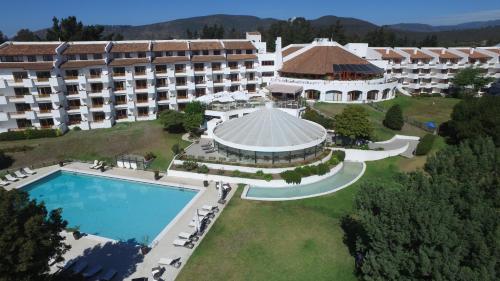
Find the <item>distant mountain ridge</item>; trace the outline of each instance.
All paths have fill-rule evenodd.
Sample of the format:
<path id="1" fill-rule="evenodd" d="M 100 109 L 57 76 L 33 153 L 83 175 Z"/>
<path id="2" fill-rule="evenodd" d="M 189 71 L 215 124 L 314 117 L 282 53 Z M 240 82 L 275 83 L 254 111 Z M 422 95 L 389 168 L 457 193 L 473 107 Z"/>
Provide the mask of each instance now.
<path id="1" fill-rule="evenodd" d="M 408 31 L 421 32 L 432 32 L 451 31 L 455 30 L 476 29 L 480 28 L 500 26 L 500 20 L 491 20 L 489 21 L 480 21 L 470 22 L 453 25 L 449 25 L 435 26 L 426 24 L 414 23 L 405 23 L 395 24 L 389 25 L 390 28 L 395 29 Z"/>

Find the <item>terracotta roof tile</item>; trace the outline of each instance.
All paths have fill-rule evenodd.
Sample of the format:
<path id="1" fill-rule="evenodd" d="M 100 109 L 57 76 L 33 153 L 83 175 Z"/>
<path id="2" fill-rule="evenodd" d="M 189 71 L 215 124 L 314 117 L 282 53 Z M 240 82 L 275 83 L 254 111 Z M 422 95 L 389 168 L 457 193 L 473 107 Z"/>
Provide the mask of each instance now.
<path id="1" fill-rule="evenodd" d="M 401 50 L 409 54 L 411 59 L 432 59 L 432 56 L 426 54 L 417 49 L 403 49 Z"/>
<path id="2" fill-rule="evenodd" d="M 255 54 L 234 54 L 232 55 L 227 55 L 227 60 L 250 60 L 257 59 L 257 55 Z"/>
<path id="3" fill-rule="evenodd" d="M 17 55 L 56 55 L 56 48 L 61 44 L 10 44 L 0 47 L 0 55 L 12 56 Z"/>
<path id="4" fill-rule="evenodd" d="M 480 52 L 476 49 L 466 48 L 460 48 L 462 49 L 458 49 L 458 51 L 462 52 L 468 55 L 468 57 L 474 59 L 479 59 L 490 58 L 492 57 L 488 55 Z"/>
<path id="5" fill-rule="evenodd" d="M 243 50 L 256 50 L 255 46 L 249 41 L 223 41 L 223 42 L 225 49 L 232 50 L 238 49 Z"/>
<path id="6" fill-rule="evenodd" d="M 444 49 L 441 50 L 437 49 L 431 49 L 430 51 L 434 52 L 435 53 L 440 57 L 438 58 L 449 59 L 460 59 L 461 57 L 448 51 Z"/>
<path id="7" fill-rule="evenodd" d="M 144 52 L 149 51 L 149 43 L 113 43 L 110 53 L 128 52 Z"/>
<path id="8" fill-rule="evenodd" d="M 378 52 L 382 55 L 382 59 L 402 59 L 405 57 L 403 56 L 391 49 L 376 49 L 374 50 Z"/>
<path id="9" fill-rule="evenodd" d="M 211 55 L 207 55 L 209 56 L 193 56 L 191 60 L 194 62 L 201 62 L 218 61 L 224 61 L 225 59 L 225 57 L 221 55 L 219 56 Z"/>
<path id="10" fill-rule="evenodd" d="M 195 51 L 206 50 L 220 50 L 224 49 L 220 41 L 191 41 L 190 44 L 190 49 Z"/>
<path id="11" fill-rule="evenodd" d="M 484 49 L 486 50 L 500 55 L 500 48 L 486 48 L 488 49 Z"/>
<path id="12" fill-rule="evenodd" d="M 158 57 L 154 58 L 152 62 L 155 64 L 161 64 L 172 63 L 181 62 L 185 62 L 189 61 L 189 58 L 186 56 L 168 56 L 164 57 Z"/>
<path id="13" fill-rule="evenodd" d="M 253 31 L 251 32 L 247 32 L 247 34 L 252 35 L 261 35 L 261 33 L 257 31 Z"/>
<path id="14" fill-rule="evenodd" d="M 27 70 L 50 70 L 54 67 L 52 62 L 9 62 L 7 63 L 0 63 L 0 69 L 11 68 L 21 68 Z"/>
<path id="15" fill-rule="evenodd" d="M 166 42 L 157 42 L 153 43 L 153 51 L 185 51 L 189 50 L 189 47 L 187 41 L 170 41 Z"/>
<path id="16" fill-rule="evenodd" d="M 98 66 L 105 65 L 105 61 L 103 60 L 84 60 L 80 61 L 68 61 L 61 64 L 60 68 L 64 69 L 73 68 L 81 68 L 93 66 Z"/>
<path id="17" fill-rule="evenodd" d="M 291 46 L 293 47 L 288 47 L 288 48 L 282 51 L 282 56 L 284 57 L 289 55 L 290 54 L 303 48 L 302 46 Z"/>
<path id="18" fill-rule="evenodd" d="M 104 44 L 70 44 L 63 52 L 63 54 L 92 54 L 105 53 L 105 50 L 106 44 L 102 43 Z"/>
<path id="19" fill-rule="evenodd" d="M 147 58 L 127 58 L 125 59 L 116 59 L 112 60 L 109 64 L 111 66 L 128 66 L 136 64 L 142 64 L 149 63 L 149 59 Z"/>
<path id="20" fill-rule="evenodd" d="M 317 46 L 308 50 L 285 62 L 284 62 L 281 72 L 302 74 L 323 75 L 333 73 L 333 65 L 351 64 L 366 65 L 370 65 L 369 62 L 337 46 Z"/>

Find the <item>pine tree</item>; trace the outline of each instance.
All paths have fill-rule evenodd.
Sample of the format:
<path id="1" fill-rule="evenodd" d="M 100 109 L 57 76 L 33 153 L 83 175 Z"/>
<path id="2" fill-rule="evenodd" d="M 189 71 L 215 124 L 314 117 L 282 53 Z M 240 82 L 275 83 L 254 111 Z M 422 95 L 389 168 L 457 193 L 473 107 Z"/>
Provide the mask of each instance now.
<path id="1" fill-rule="evenodd" d="M 389 128 L 393 130 L 401 130 L 404 125 L 404 121 L 403 114 L 401 107 L 397 104 L 389 108 L 389 109 L 386 113 L 383 123 L 387 128 Z"/>

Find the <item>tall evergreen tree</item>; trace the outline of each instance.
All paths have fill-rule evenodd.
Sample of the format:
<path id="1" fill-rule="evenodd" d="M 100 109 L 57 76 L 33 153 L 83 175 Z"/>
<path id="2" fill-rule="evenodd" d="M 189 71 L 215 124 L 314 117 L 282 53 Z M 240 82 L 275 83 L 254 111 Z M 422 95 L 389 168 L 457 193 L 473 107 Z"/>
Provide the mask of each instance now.
<path id="1" fill-rule="evenodd" d="M 13 38 L 14 41 L 39 41 L 41 40 L 35 33 L 28 29 L 20 29 Z"/>
<path id="2" fill-rule="evenodd" d="M 396 104 L 392 106 L 391 106 L 388 111 L 387 111 L 384 119 L 383 124 L 387 127 L 394 130 L 401 130 L 404 125 L 404 121 L 402 109 L 401 109 L 400 105 Z"/>

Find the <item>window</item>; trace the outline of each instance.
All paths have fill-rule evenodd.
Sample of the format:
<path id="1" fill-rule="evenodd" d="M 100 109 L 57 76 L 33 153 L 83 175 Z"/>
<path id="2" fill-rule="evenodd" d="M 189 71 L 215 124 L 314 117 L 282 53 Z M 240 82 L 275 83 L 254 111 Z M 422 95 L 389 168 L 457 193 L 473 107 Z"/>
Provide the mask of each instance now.
<path id="1" fill-rule="evenodd" d="M 103 58 L 102 54 L 93 54 L 93 58 L 94 60 L 98 60 Z"/>
<path id="2" fill-rule="evenodd" d="M 36 72 L 37 80 L 40 81 L 48 81 L 50 77 L 50 72 L 46 71 L 41 71 L 43 72 Z"/>
<path id="3" fill-rule="evenodd" d="M 114 84 L 114 91 L 121 91 L 125 90 L 125 85 L 124 81 L 115 81 Z"/>
<path id="4" fill-rule="evenodd" d="M 27 72 L 13 72 L 13 77 L 15 82 L 21 82 L 24 80 L 22 79 L 27 79 L 28 77 Z"/>
<path id="5" fill-rule="evenodd" d="M 52 103 L 40 103 L 38 104 L 40 113 L 47 113 L 51 112 L 52 108 Z"/>
<path id="6" fill-rule="evenodd" d="M 199 55 L 199 51 L 192 51 L 192 55 L 195 56 Z"/>
<path id="7" fill-rule="evenodd" d="M 216 74 L 218 75 L 214 75 L 214 81 L 212 82 L 217 83 L 223 83 L 223 79 L 221 74 Z"/>
<path id="8" fill-rule="evenodd" d="M 93 83 L 89 84 L 91 85 L 91 93 L 98 93 L 102 92 L 103 88 L 103 84 L 101 83 Z"/>
<path id="9" fill-rule="evenodd" d="M 274 61 L 270 60 L 266 60 L 268 61 L 262 61 L 262 65 L 265 66 L 272 66 L 274 65 Z"/>
<path id="10" fill-rule="evenodd" d="M 173 53 L 171 51 L 167 51 L 166 53 L 165 51 L 165 56 L 173 56 Z"/>
<path id="11" fill-rule="evenodd" d="M 163 57 L 163 52 L 156 51 L 158 52 L 154 52 L 154 56 L 157 57 Z"/>
<path id="12" fill-rule="evenodd" d="M 175 67 L 175 71 L 176 73 L 180 73 L 185 72 L 185 70 L 186 66 L 183 64 L 176 64 Z"/>
<path id="13" fill-rule="evenodd" d="M 78 70 L 66 70 L 65 73 L 65 78 L 68 79 L 77 79 L 78 75 Z"/>
<path id="14" fill-rule="evenodd" d="M 248 92 L 255 92 L 256 90 L 256 85 L 254 84 L 248 84 L 247 87 L 246 86 Z"/>
<path id="15" fill-rule="evenodd" d="M 79 56 L 80 60 L 88 60 L 87 54 L 80 54 Z"/>
<path id="16" fill-rule="evenodd" d="M 215 55 L 221 55 L 221 51 L 219 50 L 214 50 L 213 53 Z"/>
<path id="17" fill-rule="evenodd" d="M 147 81 L 145 80 L 137 80 L 135 81 L 136 87 L 136 89 L 143 89 L 147 88 Z"/>
<path id="18" fill-rule="evenodd" d="M 28 58 L 28 62 L 36 62 L 37 61 L 36 56 L 32 55 L 27 56 Z"/>
<path id="19" fill-rule="evenodd" d="M 125 68 L 123 67 L 114 67 L 113 70 L 113 76 L 124 76 L 125 74 Z"/>
<path id="20" fill-rule="evenodd" d="M 233 82 L 239 81 L 238 74 L 229 74 L 229 79 Z"/>
<path id="21" fill-rule="evenodd" d="M 67 55 L 66 58 L 66 59 L 71 61 L 76 60 L 76 56 L 72 54 L 71 55 Z"/>
<path id="22" fill-rule="evenodd" d="M 148 94 L 136 94 L 136 99 L 137 103 L 147 103 L 148 101 Z"/>
<path id="23" fill-rule="evenodd" d="M 186 78 L 184 77 L 176 77 L 176 86 L 185 86 L 186 84 Z"/>
<path id="24" fill-rule="evenodd" d="M 241 54 L 242 52 L 242 50 L 236 50 L 236 54 Z"/>
<path id="25" fill-rule="evenodd" d="M 51 92 L 51 87 L 39 87 L 38 89 L 38 93 L 40 97 L 45 97 L 50 95 L 52 91 Z"/>
<path id="26" fill-rule="evenodd" d="M 102 107 L 104 103 L 104 99 L 101 97 L 91 98 L 92 107 L 94 107 L 98 108 Z"/>
<path id="27" fill-rule="evenodd" d="M 228 62 L 228 65 L 230 69 L 237 69 L 238 67 L 238 63 L 233 61 L 229 61 L 231 62 Z"/>
<path id="28" fill-rule="evenodd" d="M 214 93 L 224 92 L 222 91 L 224 91 L 223 87 L 214 87 Z"/>
<path id="29" fill-rule="evenodd" d="M 29 104 L 23 103 L 17 103 L 15 104 L 16 112 L 21 113 L 23 113 L 27 111 L 31 111 L 31 106 Z"/>
<path id="30" fill-rule="evenodd" d="M 255 80 L 255 73 L 251 72 L 252 73 L 247 73 L 246 76 L 247 79 L 251 81 L 254 80 Z"/>
<path id="31" fill-rule="evenodd" d="M 262 72 L 262 76 L 265 77 L 270 77 L 274 76 L 274 72 Z"/>
<path id="32" fill-rule="evenodd" d="M 156 65 L 155 68 L 156 73 L 167 73 L 167 66 L 165 65 Z"/>
<path id="33" fill-rule="evenodd" d="M 138 58 L 145 58 L 146 56 L 146 52 L 138 52 L 137 55 Z"/>
<path id="34" fill-rule="evenodd" d="M 90 69 L 90 77 L 93 78 L 99 78 L 101 76 L 102 70 L 103 69 L 96 68 L 94 69 Z"/>
<path id="35" fill-rule="evenodd" d="M 247 69 L 253 69 L 253 63 L 254 65 L 253 61 L 245 61 L 245 62 L 244 64 Z"/>
<path id="36" fill-rule="evenodd" d="M 195 79 L 195 84 L 204 84 L 205 82 L 204 76 L 199 75 L 194 77 Z"/>
<path id="37" fill-rule="evenodd" d="M 204 69 L 204 64 L 202 63 L 195 63 L 194 66 L 194 70 L 197 71 L 203 71 Z"/>
<path id="38" fill-rule="evenodd" d="M 184 99 L 188 98 L 187 90 L 177 90 L 177 98 L 180 99 Z"/>
<path id="39" fill-rule="evenodd" d="M 163 78 L 158 78 L 160 79 L 156 79 L 156 87 L 166 87 L 167 85 L 167 79 Z"/>
<path id="40" fill-rule="evenodd" d="M 139 107 L 137 108 L 138 116 L 140 116 L 144 117 L 149 115 L 149 111 L 148 107 Z"/>
<path id="41" fill-rule="evenodd" d="M 54 124 L 54 122 L 52 118 L 47 118 L 45 119 L 41 119 L 39 120 L 41 128 L 52 128 L 52 127 Z"/>
<path id="42" fill-rule="evenodd" d="M 68 115 L 68 120 L 70 125 L 74 125 L 79 124 L 81 123 L 82 119 L 80 114 L 71 114 L 73 115 Z"/>
<path id="43" fill-rule="evenodd" d="M 21 97 L 25 95 L 29 95 L 30 93 L 29 94 L 29 89 L 27 88 L 14 88 L 15 96 L 17 97 Z"/>
<path id="44" fill-rule="evenodd" d="M 126 52 L 125 54 L 124 52 L 124 57 L 127 58 L 132 58 L 131 53 L 130 52 Z"/>
<path id="45" fill-rule="evenodd" d="M 116 119 L 126 119 L 127 117 L 127 109 L 118 109 L 120 110 L 116 110 Z"/>
<path id="46" fill-rule="evenodd" d="M 246 54 L 253 54 L 253 50 L 246 50 Z"/>
<path id="47" fill-rule="evenodd" d="M 104 112 L 94 112 L 92 113 L 93 121 L 96 122 L 103 122 L 105 118 L 105 116 Z"/>
<path id="48" fill-rule="evenodd" d="M 158 97 L 158 100 L 168 100 L 168 93 L 166 92 L 159 92 L 157 93 Z"/>
<path id="49" fill-rule="evenodd" d="M 113 53 L 113 57 L 114 59 L 118 59 L 122 57 L 122 53 Z"/>
<path id="50" fill-rule="evenodd" d="M 206 89 L 204 88 L 196 88 L 195 92 L 196 96 L 197 97 L 198 97 L 202 96 L 206 94 Z"/>
<path id="51" fill-rule="evenodd" d="M 22 62 L 24 61 L 23 56 L 2 56 L 1 59 L 2 62 Z"/>
<path id="52" fill-rule="evenodd" d="M 207 50 L 203 50 L 202 53 L 204 55 L 209 55 L 209 51 Z"/>
<path id="53" fill-rule="evenodd" d="M 185 51 L 178 51 L 177 54 L 177 56 L 185 56 Z"/>
<path id="54" fill-rule="evenodd" d="M 68 105 L 70 110 L 75 109 L 79 109 L 81 104 L 80 103 L 80 99 L 75 99 L 77 100 L 68 100 Z"/>
<path id="55" fill-rule="evenodd" d="M 227 50 L 226 53 L 229 54 L 233 54 L 233 50 Z"/>
<path id="56" fill-rule="evenodd" d="M 127 95 L 118 95 L 120 96 L 115 96 L 115 104 L 118 105 L 122 105 L 127 103 L 126 96 Z"/>
<path id="57" fill-rule="evenodd" d="M 53 55 L 43 55 L 42 58 L 43 61 L 53 61 Z"/>
<path id="58" fill-rule="evenodd" d="M 16 119 L 16 123 L 18 127 L 19 128 L 23 129 L 24 128 L 28 128 L 32 127 L 32 124 L 30 120 L 24 119 Z"/>
<path id="59" fill-rule="evenodd" d="M 212 63 L 211 66 L 213 71 L 221 70 L 221 63 Z"/>
<path id="60" fill-rule="evenodd" d="M 78 94 L 78 85 L 66 85 L 66 91 L 67 95 L 74 95 Z"/>
<path id="61" fill-rule="evenodd" d="M 146 67 L 144 66 L 136 66 L 134 69 L 136 75 L 145 75 L 146 73 Z"/>
<path id="62" fill-rule="evenodd" d="M 230 92 L 234 92 L 238 91 L 239 87 L 240 86 L 235 85 L 234 86 L 230 86 L 229 90 Z"/>

